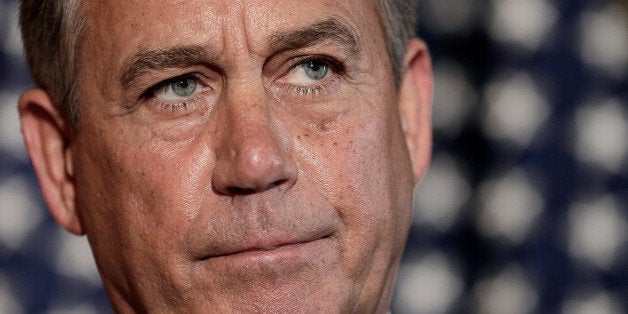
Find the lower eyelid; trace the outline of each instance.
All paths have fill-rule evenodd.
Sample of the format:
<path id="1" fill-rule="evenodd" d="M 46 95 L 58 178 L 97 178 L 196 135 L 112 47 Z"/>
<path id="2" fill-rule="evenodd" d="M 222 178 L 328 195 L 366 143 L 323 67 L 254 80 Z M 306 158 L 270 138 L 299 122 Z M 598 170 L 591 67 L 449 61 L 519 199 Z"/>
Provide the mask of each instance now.
<path id="1" fill-rule="evenodd" d="M 325 91 L 323 86 L 309 86 L 305 85 L 303 86 L 293 86 L 292 89 L 297 93 L 303 95 L 301 96 L 306 96 L 312 94 L 317 95 Z"/>
<path id="2" fill-rule="evenodd" d="M 161 104 L 162 109 L 175 110 L 185 109 L 188 105 L 192 103 L 192 101 L 183 101 L 185 102 L 173 103 L 167 103 Z"/>
<path id="3" fill-rule="evenodd" d="M 157 99 L 150 101 L 148 105 L 151 111 L 155 111 L 158 113 L 167 114 L 173 112 L 179 112 L 183 113 L 188 112 L 192 112 L 198 109 L 197 107 L 201 106 L 205 103 L 202 98 L 203 98 L 203 93 L 197 93 L 191 97 L 182 101 L 173 102 L 161 101 Z M 208 98 L 207 102 L 211 101 Z"/>
<path id="4" fill-rule="evenodd" d="M 341 83 L 341 79 L 337 74 L 332 74 L 332 77 L 324 79 L 322 83 L 316 84 L 309 84 L 303 85 L 282 83 L 278 84 L 277 89 L 277 94 L 280 98 L 291 97 L 312 97 L 330 94 L 338 90 L 340 86 L 338 85 Z"/>

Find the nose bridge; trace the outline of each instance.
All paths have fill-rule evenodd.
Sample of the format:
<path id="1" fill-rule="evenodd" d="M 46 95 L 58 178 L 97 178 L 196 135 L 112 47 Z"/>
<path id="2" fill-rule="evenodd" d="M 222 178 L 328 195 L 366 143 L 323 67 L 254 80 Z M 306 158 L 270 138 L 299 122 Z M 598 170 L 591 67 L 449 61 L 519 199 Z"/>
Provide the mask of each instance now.
<path id="1" fill-rule="evenodd" d="M 276 186 L 287 187 L 292 185 L 296 179 L 296 168 L 291 158 L 288 145 L 275 122 L 269 101 L 266 97 L 262 83 L 248 82 L 241 80 L 228 85 L 224 99 L 224 129 L 216 154 L 217 159 L 213 177 L 213 183 L 216 189 L 225 194 L 246 194 L 269 189 Z"/>
<path id="2" fill-rule="evenodd" d="M 272 120 L 268 106 L 264 100 L 263 96 L 256 93 L 251 93 L 250 90 L 245 94 L 234 96 L 228 101 L 228 119 L 226 128 L 224 145 L 228 147 L 228 152 L 233 162 L 240 164 L 254 166 L 264 162 L 272 162 L 276 159 L 281 156 L 281 144 L 276 133 L 275 128 L 272 124 Z"/>

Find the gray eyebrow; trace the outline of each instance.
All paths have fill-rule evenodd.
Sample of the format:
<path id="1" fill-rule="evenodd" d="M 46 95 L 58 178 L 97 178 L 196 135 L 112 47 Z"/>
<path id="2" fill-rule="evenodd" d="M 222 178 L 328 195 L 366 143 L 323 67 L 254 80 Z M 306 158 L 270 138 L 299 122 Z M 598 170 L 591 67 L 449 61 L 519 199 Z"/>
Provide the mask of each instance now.
<path id="1" fill-rule="evenodd" d="M 358 36 L 347 26 L 335 18 L 333 17 L 317 22 L 297 30 L 277 33 L 273 34 L 270 39 L 270 47 L 272 51 L 281 51 L 292 50 L 306 47 L 323 41 L 334 40 L 340 43 L 350 53 L 356 55 L 359 51 Z"/>
<path id="2" fill-rule="evenodd" d="M 124 68 L 121 78 L 122 87 L 129 87 L 139 77 L 151 70 L 159 70 L 169 68 L 183 68 L 198 64 L 207 59 L 208 51 L 201 46 L 195 45 L 177 46 L 171 48 L 167 48 L 154 50 L 144 50 L 137 52 Z"/>
<path id="3" fill-rule="evenodd" d="M 186 68 L 201 63 L 205 63 L 211 54 L 205 47 L 198 45 L 185 45 L 153 50 L 139 50 L 124 67 L 120 80 L 123 87 L 128 88 L 141 76 L 152 70 L 161 70 L 171 68 Z M 274 52 L 299 49 L 328 40 L 334 40 L 340 43 L 350 53 L 356 55 L 359 51 L 357 36 L 349 27 L 332 17 L 292 31 L 274 33 L 270 38 L 269 49 Z"/>

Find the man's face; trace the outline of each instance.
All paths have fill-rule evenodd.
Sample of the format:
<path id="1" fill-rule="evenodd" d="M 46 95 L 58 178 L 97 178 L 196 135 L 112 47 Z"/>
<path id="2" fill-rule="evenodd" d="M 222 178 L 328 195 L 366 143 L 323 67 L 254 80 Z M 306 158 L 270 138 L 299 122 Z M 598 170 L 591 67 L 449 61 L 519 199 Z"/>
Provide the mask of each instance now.
<path id="1" fill-rule="evenodd" d="M 195 311 L 206 307 L 218 311 L 366 311 L 386 309 L 390 298 L 390 288 L 409 228 L 411 208 L 412 171 L 402 130 L 396 92 L 375 4 L 363 1 L 269 1 L 126 1 L 88 1 L 83 9 L 89 22 L 81 48 L 80 97 L 81 123 L 69 146 L 82 228 L 88 235 L 105 285 L 118 309 Z"/>

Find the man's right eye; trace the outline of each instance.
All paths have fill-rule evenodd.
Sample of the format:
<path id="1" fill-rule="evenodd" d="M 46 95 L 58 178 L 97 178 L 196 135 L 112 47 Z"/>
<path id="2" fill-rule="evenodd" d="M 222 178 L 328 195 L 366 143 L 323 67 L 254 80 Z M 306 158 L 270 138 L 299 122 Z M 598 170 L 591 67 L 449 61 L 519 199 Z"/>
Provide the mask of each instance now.
<path id="1" fill-rule="evenodd" d="M 197 78 L 189 73 L 185 75 L 166 80 L 156 85 L 151 91 L 152 96 L 165 101 L 181 101 L 203 91 L 203 89 Z"/>

